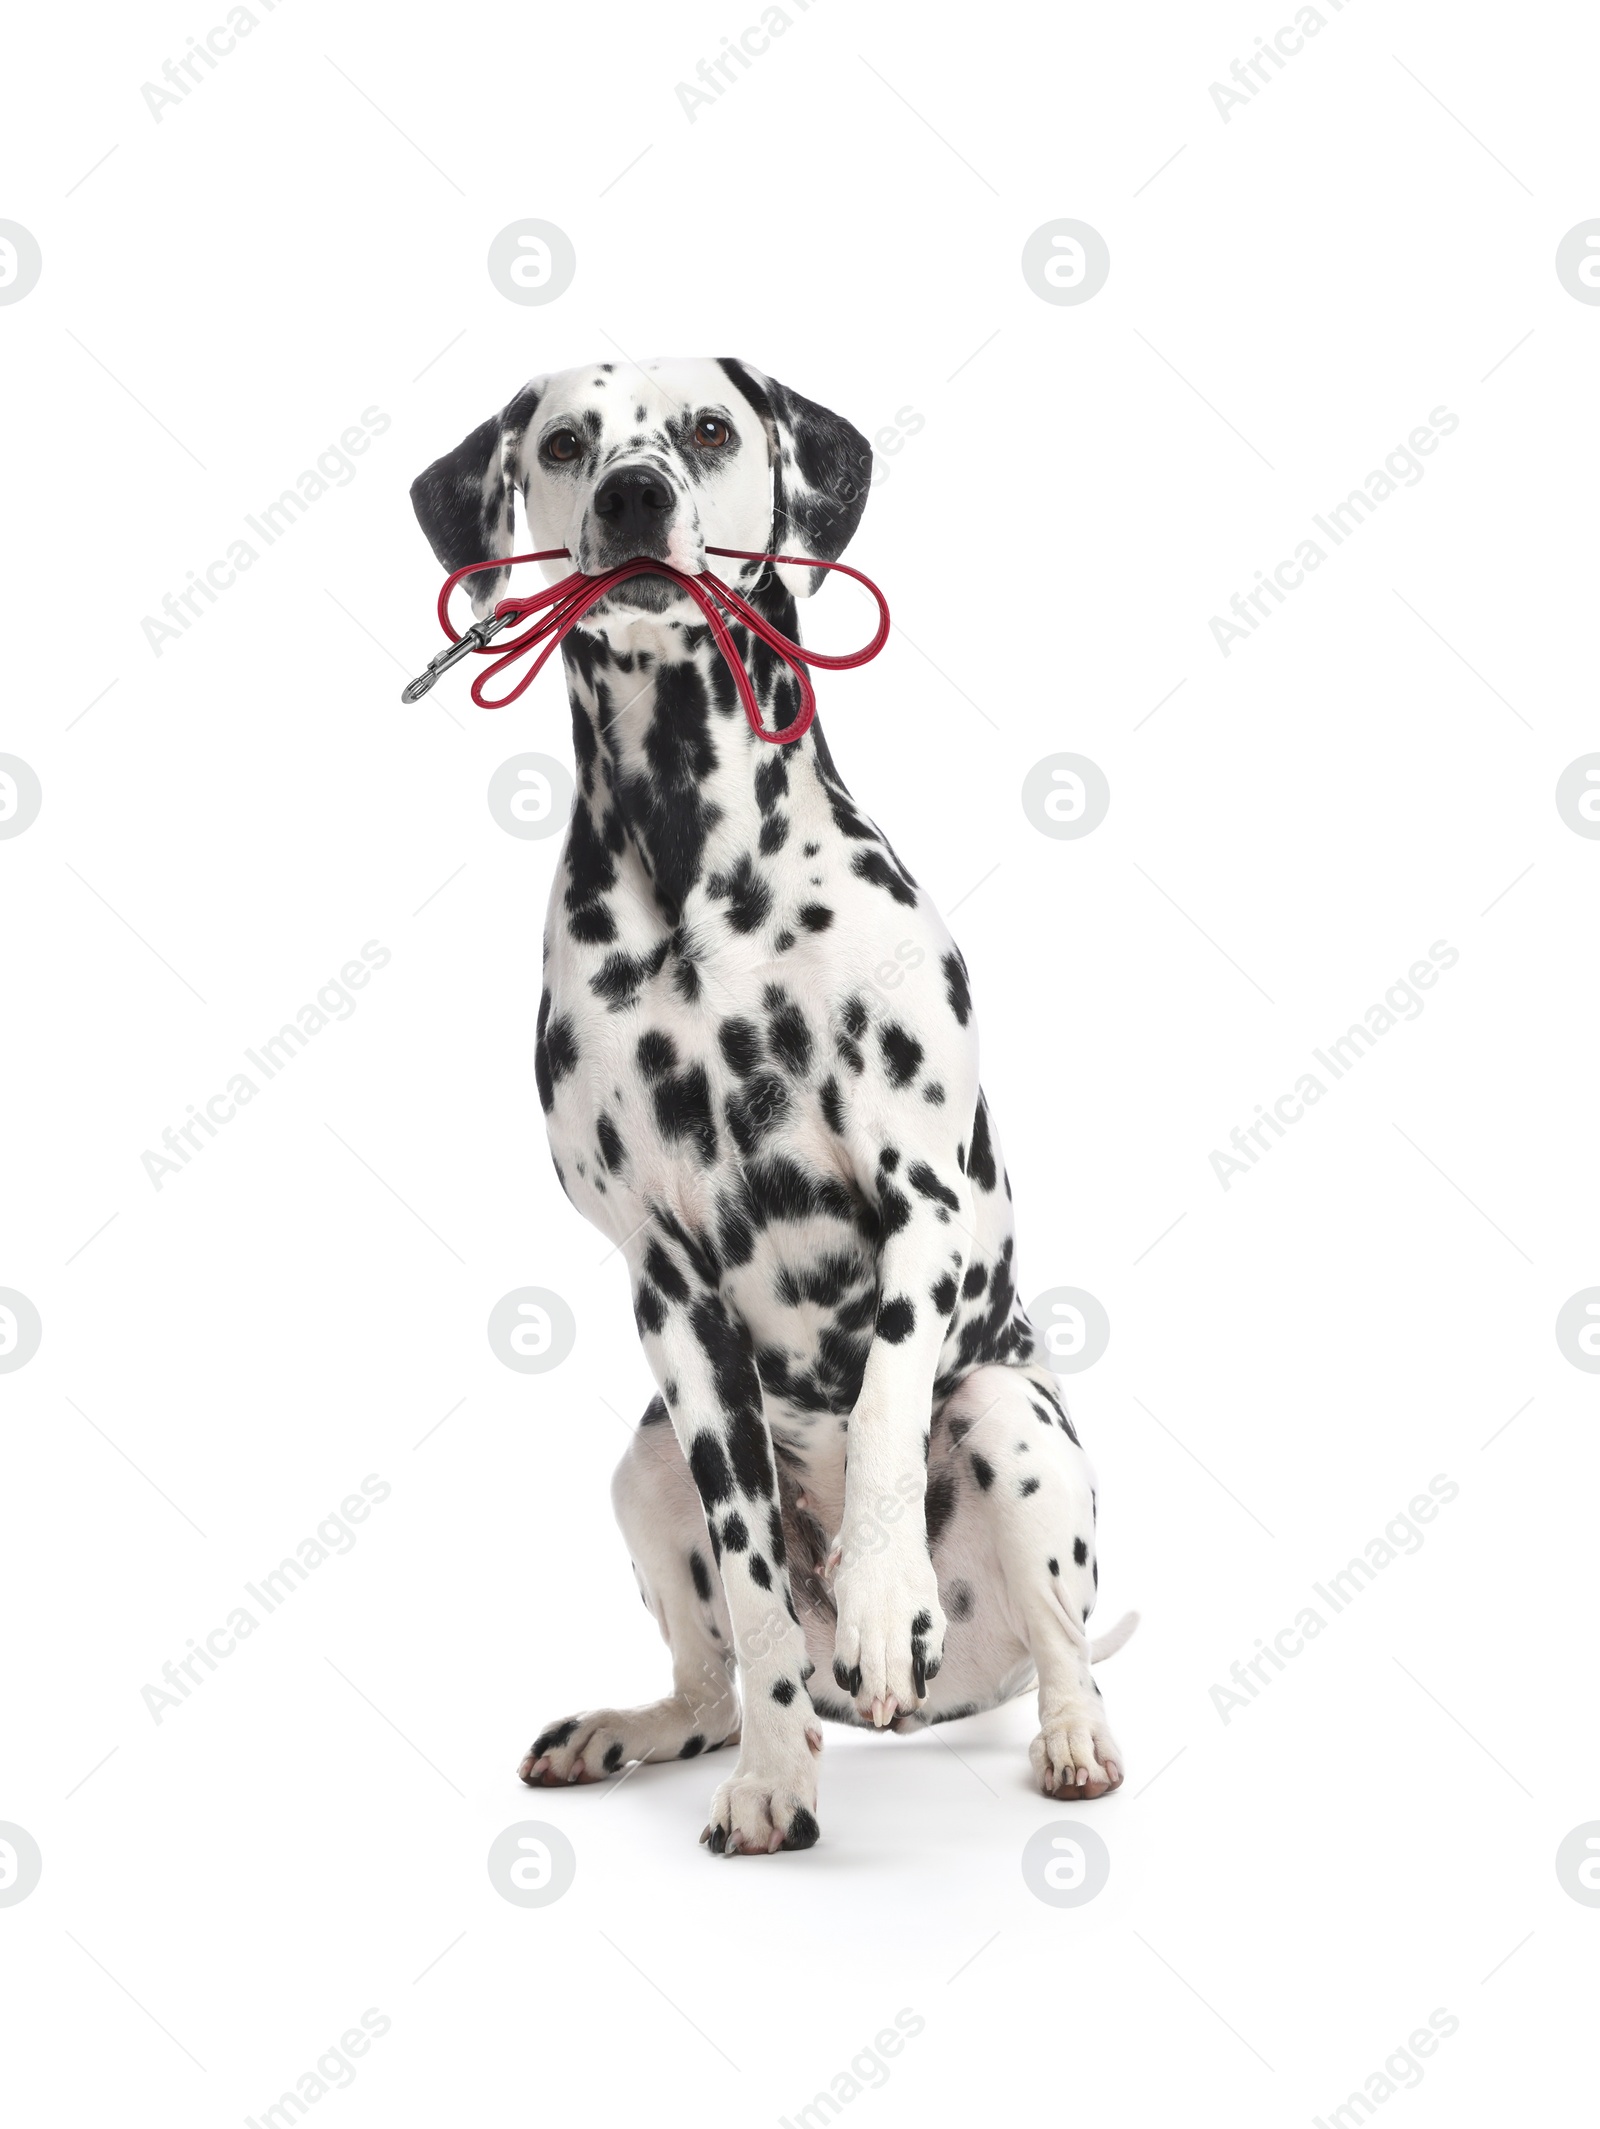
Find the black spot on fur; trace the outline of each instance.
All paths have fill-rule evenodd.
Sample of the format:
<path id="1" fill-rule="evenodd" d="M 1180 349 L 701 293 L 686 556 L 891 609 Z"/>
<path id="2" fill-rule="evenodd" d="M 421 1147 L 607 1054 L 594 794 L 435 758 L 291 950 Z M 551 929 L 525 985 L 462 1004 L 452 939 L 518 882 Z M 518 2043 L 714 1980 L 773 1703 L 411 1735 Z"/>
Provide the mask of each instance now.
<path id="1" fill-rule="evenodd" d="M 812 1052 L 812 1038 L 803 1013 L 783 991 L 774 985 L 768 992 L 769 1001 L 776 999 L 768 1019 L 767 1034 L 771 1051 L 796 1078 L 803 1076 L 809 1065 Z"/>
<path id="2" fill-rule="evenodd" d="M 636 1294 L 634 1308 L 635 1320 L 641 1335 L 648 1333 L 659 1335 L 665 1324 L 666 1312 L 662 1297 L 648 1281 L 642 1281 Z"/>
<path id="3" fill-rule="evenodd" d="M 716 1157 L 718 1139 L 712 1112 L 709 1082 L 704 1067 L 696 1065 L 681 1073 L 658 1079 L 654 1089 L 654 1106 L 658 1127 L 668 1140 L 694 1140 L 704 1162 L 709 1163 Z"/>
<path id="4" fill-rule="evenodd" d="M 1030 1477 L 1021 1482 L 1019 1489 L 1019 1497 L 1027 1498 L 1040 1489 L 1041 1482 L 1038 1477 Z"/>
<path id="5" fill-rule="evenodd" d="M 707 882 L 707 891 L 713 898 L 728 901 L 727 921 L 734 931 L 744 935 L 757 930 L 766 919 L 771 909 L 771 891 L 757 872 L 750 854 L 746 851 L 727 872 L 715 875 Z"/>
<path id="6" fill-rule="evenodd" d="M 752 1072 L 760 1061 L 762 1052 L 760 1033 L 753 1023 L 743 1017 L 724 1021 L 718 1031 L 719 1047 L 729 1068 L 742 1077 Z"/>
<path id="7" fill-rule="evenodd" d="M 897 869 L 884 852 L 876 848 L 865 848 L 857 852 L 852 862 L 852 871 L 858 877 L 890 893 L 897 902 L 909 907 L 916 907 L 917 897 L 915 886 L 901 870 Z"/>
<path id="8" fill-rule="evenodd" d="M 774 1684 L 771 1690 L 771 1698 L 780 1705 L 787 1706 L 793 1702 L 796 1692 L 795 1682 L 787 1678 L 779 1678 Z"/>
<path id="9" fill-rule="evenodd" d="M 645 1270 L 667 1297 L 678 1302 L 687 1301 L 690 1287 L 675 1263 L 657 1241 L 651 1241 L 645 1255 Z"/>
<path id="10" fill-rule="evenodd" d="M 986 1101 L 980 1091 L 974 1118 L 971 1147 L 968 1156 L 966 1173 L 976 1186 L 987 1192 L 992 1192 L 996 1186 L 997 1172 L 992 1146 Z"/>
<path id="11" fill-rule="evenodd" d="M 966 970 L 959 953 L 953 951 L 944 957 L 941 965 L 946 978 L 948 1002 L 959 1025 L 966 1027 L 971 1013 L 971 999 Z"/>
<path id="12" fill-rule="evenodd" d="M 765 1425 L 759 1413 L 746 1407 L 735 1414 L 729 1426 L 728 1444 L 736 1477 L 746 1498 L 771 1498 L 774 1490 L 774 1477 Z"/>
<path id="13" fill-rule="evenodd" d="M 776 750 L 766 755 L 755 773 L 754 786 L 758 807 L 763 814 L 769 814 L 787 793 L 789 785 L 789 761 L 783 752 Z"/>
<path id="14" fill-rule="evenodd" d="M 946 1274 L 932 1288 L 930 1297 L 938 1314 L 947 1317 L 954 1308 L 957 1297 L 957 1287 L 953 1276 Z"/>
<path id="15" fill-rule="evenodd" d="M 535 1077 L 542 1108 L 547 1115 L 553 1108 L 555 1086 L 576 1067 L 578 1051 L 571 1022 L 563 1015 L 551 1016 L 551 994 L 546 990 L 542 995 L 537 1024 L 535 1054 Z"/>
<path id="16" fill-rule="evenodd" d="M 815 934 L 823 933 L 830 928 L 834 920 L 834 911 L 827 906 L 819 903 L 811 903 L 802 906 L 798 913 L 798 920 L 805 929 Z"/>
<path id="17" fill-rule="evenodd" d="M 819 1091 L 819 1099 L 825 1121 L 835 1136 L 843 1137 L 845 1130 L 845 1120 L 842 1100 L 838 1083 L 831 1073 L 823 1082 Z"/>
<path id="18" fill-rule="evenodd" d="M 624 1745 L 620 1742 L 615 1742 L 607 1749 L 602 1762 L 604 1772 L 615 1772 L 622 1765 L 624 1754 Z"/>
<path id="19" fill-rule="evenodd" d="M 705 1562 L 698 1549 L 691 1549 L 689 1556 L 690 1571 L 697 1595 L 702 1602 L 709 1603 L 712 1597 L 712 1582 Z"/>
<path id="20" fill-rule="evenodd" d="M 974 1596 L 971 1586 L 964 1581 L 956 1581 L 951 1584 L 946 1592 L 942 1593 L 942 1602 L 948 1618 L 953 1622 L 962 1623 L 971 1616 L 974 1606 Z"/>
<path id="21" fill-rule="evenodd" d="M 875 1326 L 877 1335 L 890 1344 L 901 1344 L 913 1331 L 915 1324 L 915 1310 L 910 1300 L 902 1296 L 883 1303 L 879 1310 Z"/>
<path id="22" fill-rule="evenodd" d="M 702 1431 L 693 1439 L 689 1457 L 690 1470 L 703 1503 L 708 1509 L 730 1499 L 733 1493 L 733 1477 L 720 1440 L 711 1431 Z"/>
<path id="23" fill-rule="evenodd" d="M 958 1493 L 956 1479 L 953 1472 L 945 1468 L 929 1478 L 926 1489 L 925 1510 L 927 1535 L 930 1545 L 937 1542 L 955 1509 Z"/>
<path id="24" fill-rule="evenodd" d="M 670 940 L 664 938 L 648 955 L 638 956 L 619 951 L 608 956 L 589 980 L 591 990 L 614 1011 L 619 1011 L 633 1002 L 644 983 L 660 972 L 670 949 Z"/>
<path id="25" fill-rule="evenodd" d="M 684 1760 L 691 1759 L 697 1756 L 704 1750 L 705 1740 L 702 1735 L 696 1734 L 690 1736 L 680 1748 L 677 1757 Z"/>
<path id="26" fill-rule="evenodd" d="M 669 1035 L 659 1030 L 650 1030 L 640 1037 L 636 1051 L 637 1064 L 645 1079 L 653 1079 L 676 1067 L 678 1060 L 676 1047 Z"/>
<path id="27" fill-rule="evenodd" d="M 597 1122 L 596 1133 L 601 1159 L 608 1170 L 614 1173 L 619 1172 L 625 1160 L 625 1150 L 619 1134 L 610 1116 L 602 1111 Z"/>
<path id="28" fill-rule="evenodd" d="M 958 1211 L 960 1202 L 955 1193 L 941 1182 L 934 1170 L 928 1164 L 919 1162 L 908 1167 L 907 1180 L 920 1195 L 946 1207 L 951 1211 Z"/>
<path id="29" fill-rule="evenodd" d="M 879 1042 L 892 1087 L 907 1085 L 915 1076 L 925 1055 L 920 1043 L 896 1023 L 884 1024 L 879 1031 Z"/>
<path id="30" fill-rule="evenodd" d="M 728 1101 L 726 1110 L 729 1126 L 740 1152 L 747 1157 L 754 1153 L 768 1134 L 781 1122 L 789 1107 L 789 1090 L 774 1074 L 763 1072 L 746 1081 L 740 1092 Z"/>
<path id="31" fill-rule="evenodd" d="M 911 1210 L 910 1198 L 881 1176 L 878 1185 L 878 1205 L 880 1232 L 884 1239 L 900 1231 L 909 1221 Z"/>
<path id="32" fill-rule="evenodd" d="M 987 1491 L 992 1484 L 994 1476 L 993 1468 L 979 1453 L 973 1452 L 971 1456 L 971 1464 L 980 1489 Z"/>
<path id="33" fill-rule="evenodd" d="M 1085 1541 L 1080 1537 L 1074 1540 L 1074 1563 L 1080 1567 L 1087 1562 L 1087 1547 Z"/>

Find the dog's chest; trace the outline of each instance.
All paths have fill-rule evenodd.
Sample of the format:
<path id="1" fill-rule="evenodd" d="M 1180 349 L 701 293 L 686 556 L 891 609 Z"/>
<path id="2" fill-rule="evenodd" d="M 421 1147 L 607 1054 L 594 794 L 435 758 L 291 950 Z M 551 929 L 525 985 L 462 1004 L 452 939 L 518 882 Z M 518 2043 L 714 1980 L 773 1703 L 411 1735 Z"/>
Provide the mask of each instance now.
<path id="1" fill-rule="evenodd" d="M 884 1004 L 871 970 L 887 951 L 894 979 L 902 972 L 880 929 L 905 936 L 907 909 L 851 871 L 851 844 L 813 821 L 791 851 L 724 865 L 671 926 L 622 880 L 606 904 L 615 933 L 605 954 L 571 934 L 565 868 L 552 897 L 536 1065 L 552 1151 L 563 1185 L 579 1210 L 627 1251 L 635 1269 L 635 1309 L 649 1328 L 653 1277 L 635 1238 L 666 1221 L 694 1246 L 704 1240 L 707 1270 L 752 1333 L 770 1394 L 789 1408 L 798 1432 L 852 1407 L 870 1338 L 877 1293 L 876 1212 L 858 1188 L 847 1142 L 847 1111 L 862 1112 L 862 1045 Z M 743 927 L 755 907 L 764 921 Z"/>

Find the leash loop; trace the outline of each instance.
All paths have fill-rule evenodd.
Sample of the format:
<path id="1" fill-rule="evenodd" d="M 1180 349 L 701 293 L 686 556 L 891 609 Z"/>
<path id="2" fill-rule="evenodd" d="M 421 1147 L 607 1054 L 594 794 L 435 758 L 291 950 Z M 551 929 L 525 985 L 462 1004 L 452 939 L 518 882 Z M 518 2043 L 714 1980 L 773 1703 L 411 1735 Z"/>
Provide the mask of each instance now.
<path id="1" fill-rule="evenodd" d="M 565 548 L 467 564 L 448 575 L 439 594 L 436 613 L 449 643 L 402 692 L 403 703 L 418 701 L 442 674 L 469 655 L 492 655 L 495 661 L 474 681 L 470 697 L 479 708 L 500 709 L 516 701 L 534 680 L 558 645 L 596 603 L 634 575 L 662 576 L 677 584 L 699 607 L 717 649 L 728 666 L 751 730 L 767 744 L 784 745 L 802 737 L 815 716 L 815 696 L 806 667 L 848 670 L 876 657 L 888 638 L 891 616 L 883 593 L 864 573 L 846 564 L 817 561 L 812 558 L 708 547 L 706 553 L 736 560 L 822 569 L 847 574 L 871 592 L 879 611 L 878 627 L 868 645 L 850 654 L 810 652 L 775 628 L 724 580 L 708 569 L 692 576 L 658 560 L 639 557 L 593 577 L 576 571 L 537 593 L 501 599 L 491 615 L 458 633 L 449 617 L 449 599 L 456 585 L 470 575 L 520 564 L 570 558 Z M 736 622 L 769 647 L 794 675 L 800 690 L 800 711 L 791 724 L 774 733 L 764 727 L 754 689 L 729 626 Z M 491 700 L 483 691 L 487 682 L 534 650 L 533 662 L 509 691 Z M 495 641 L 508 626 L 532 619 L 525 633 L 502 642 Z"/>

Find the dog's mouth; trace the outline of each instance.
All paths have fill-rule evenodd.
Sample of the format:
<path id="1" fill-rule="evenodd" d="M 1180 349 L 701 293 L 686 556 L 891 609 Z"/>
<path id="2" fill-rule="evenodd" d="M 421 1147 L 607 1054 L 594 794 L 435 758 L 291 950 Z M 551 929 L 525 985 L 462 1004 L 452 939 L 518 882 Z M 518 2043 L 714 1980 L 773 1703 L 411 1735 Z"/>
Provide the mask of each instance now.
<path id="1" fill-rule="evenodd" d="M 640 574 L 618 585 L 591 609 L 591 615 L 602 618 L 608 613 L 622 609 L 652 614 L 663 614 L 674 606 L 691 604 L 677 585 L 670 579 L 652 574 Z M 585 573 L 602 574 L 607 564 L 599 570 Z"/>

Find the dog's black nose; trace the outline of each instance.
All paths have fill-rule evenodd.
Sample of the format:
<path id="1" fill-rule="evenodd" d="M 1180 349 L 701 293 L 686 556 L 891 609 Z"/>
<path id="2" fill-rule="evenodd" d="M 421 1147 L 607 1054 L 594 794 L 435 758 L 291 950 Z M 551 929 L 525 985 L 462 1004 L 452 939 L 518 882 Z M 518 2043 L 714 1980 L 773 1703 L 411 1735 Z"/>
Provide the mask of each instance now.
<path id="1" fill-rule="evenodd" d="M 631 554 L 639 543 L 658 543 L 674 504 L 673 492 L 659 475 L 642 467 L 621 467 L 605 475 L 594 495 L 594 513 L 615 541 Z"/>

